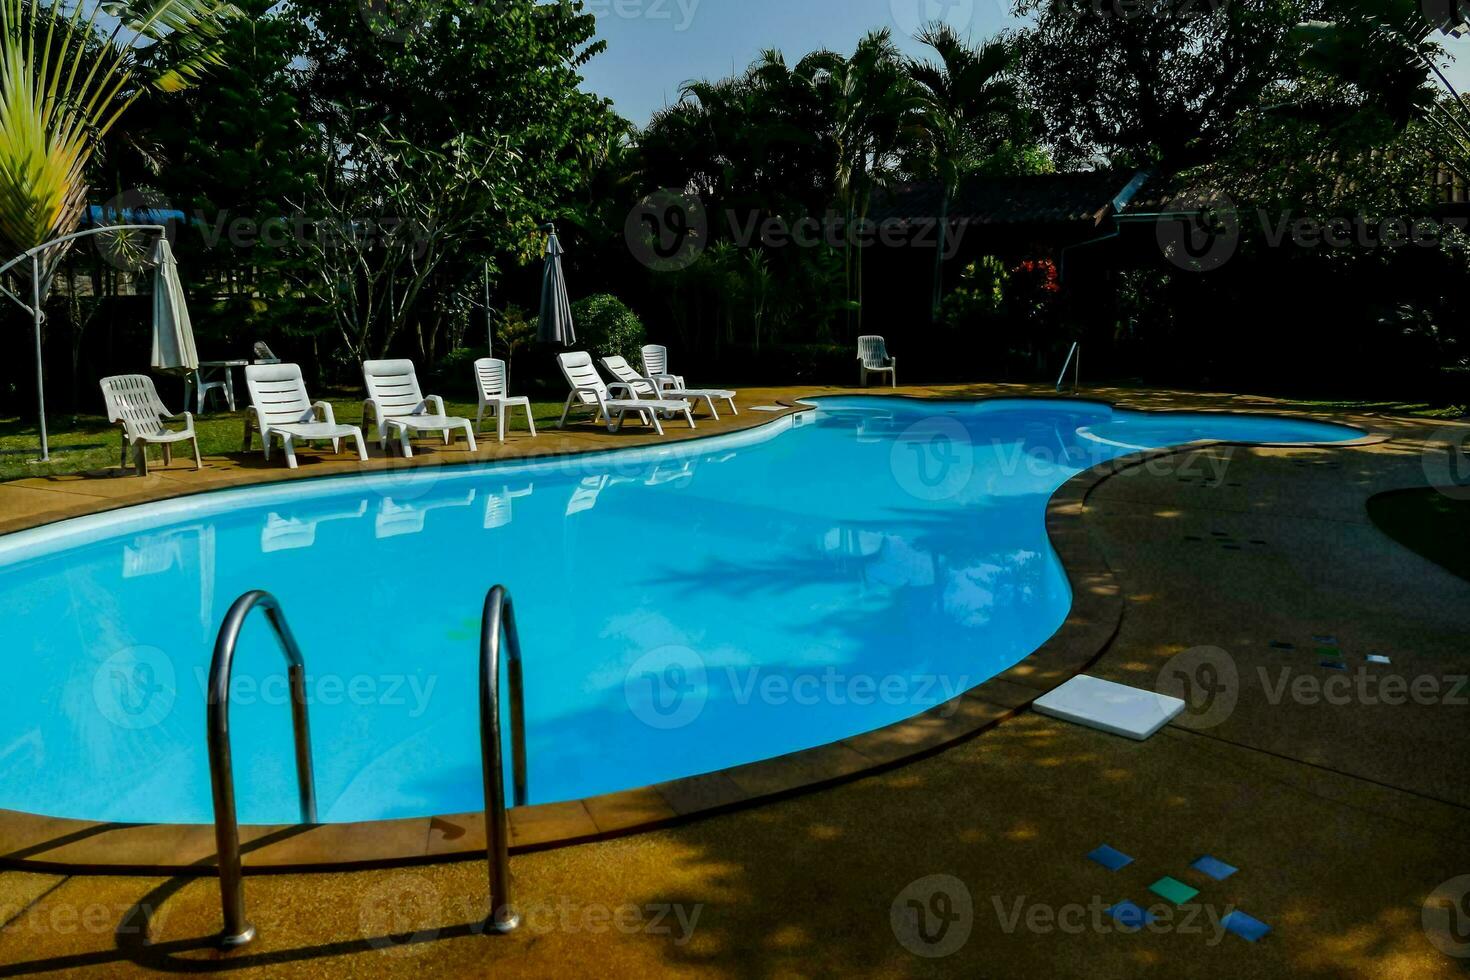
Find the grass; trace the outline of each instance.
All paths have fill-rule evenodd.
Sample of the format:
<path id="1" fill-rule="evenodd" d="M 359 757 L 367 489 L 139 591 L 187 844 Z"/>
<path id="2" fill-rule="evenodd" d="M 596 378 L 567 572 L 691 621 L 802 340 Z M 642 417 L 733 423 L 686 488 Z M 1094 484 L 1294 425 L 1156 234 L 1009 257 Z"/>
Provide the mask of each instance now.
<path id="1" fill-rule="evenodd" d="M 1376 414 L 1442 420 L 1455 420 L 1465 416 L 1470 407 L 1464 405 L 1438 406 L 1417 402 L 1373 400 L 1338 400 L 1332 401 L 1290 400 L 1289 405 L 1307 410 L 1352 413 Z"/>
<path id="2" fill-rule="evenodd" d="M 39 435 L 33 419 L 0 418 L 0 482 L 32 477 L 117 470 L 120 462 L 120 430 L 100 416 L 82 416 L 75 419 L 51 419 L 49 437 L 52 460 L 46 464 L 35 462 L 39 453 Z M 243 444 L 244 412 L 216 411 L 194 419 L 201 452 L 205 457 L 240 453 Z M 329 396 L 339 423 L 360 424 L 362 416 L 361 400 L 349 394 Z M 531 405 L 538 429 L 553 426 L 560 417 L 563 403 L 538 402 Z M 476 403 L 446 401 L 447 414 L 475 419 Z M 518 409 L 511 414 L 511 430 L 524 431 L 524 417 Z M 156 446 L 150 450 L 151 466 L 162 460 Z M 187 456 L 189 447 L 175 447 L 176 456 Z M 260 446 L 258 434 L 253 445 L 257 453 Z"/>
<path id="3" fill-rule="evenodd" d="M 1386 492 L 1369 499 L 1367 507 L 1369 516 L 1378 527 L 1399 543 L 1465 579 L 1470 580 L 1470 500 L 1450 498 L 1432 487 Z"/>

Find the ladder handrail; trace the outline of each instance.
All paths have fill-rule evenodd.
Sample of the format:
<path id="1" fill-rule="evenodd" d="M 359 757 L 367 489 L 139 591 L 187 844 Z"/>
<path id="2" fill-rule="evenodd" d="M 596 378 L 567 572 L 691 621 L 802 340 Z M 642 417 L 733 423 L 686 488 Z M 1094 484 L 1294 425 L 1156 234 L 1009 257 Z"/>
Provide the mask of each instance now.
<path id="1" fill-rule="evenodd" d="M 246 919 L 229 731 L 229 692 L 233 661 L 241 630 L 250 613 L 257 607 L 264 611 L 288 663 L 298 787 L 303 825 L 317 824 L 316 800 L 310 742 L 304 659 L 275 596 L 257 589 L 241 596 L 226 614 L 216 641 L 210 671 L 207 694 L 207 733 L 224 929 L 218 941 L 228 948 L 245 945 L 255 938 L 256 930 Z"/>
<path id="2" fill-rule="evenodd" d="M 486 928 L 497 933 L 508 933 L 520 926 L 520 917 L 513 909 L 509 872 L 508 842 L 509 832 L 504 786 L 504 767 L 500 721 L 500 689 L 501 641 L 505 637 L 509 664 L 508 680 L 511 702 L 512 753 L 515 806 L 527 805 L 526 757 L 521 649 L 511 597 L 505 587 L 497 585 L 488 592 L 482 621 L 480 667 L 480 719 L 490 913 Z"/>
<path id="3" fill-rule="evenodd" d="M 1076 366 L 1076 371 L 1074 379 L 1074 389 L 1080 388 L 1080 365 L 1081 359 L 1080 340 L 1073 344 L 1059 377 L 1056 386 L 1058 392 L 1062 391 L 1068 369 L 1072 366 L 1075 358 Z"/>

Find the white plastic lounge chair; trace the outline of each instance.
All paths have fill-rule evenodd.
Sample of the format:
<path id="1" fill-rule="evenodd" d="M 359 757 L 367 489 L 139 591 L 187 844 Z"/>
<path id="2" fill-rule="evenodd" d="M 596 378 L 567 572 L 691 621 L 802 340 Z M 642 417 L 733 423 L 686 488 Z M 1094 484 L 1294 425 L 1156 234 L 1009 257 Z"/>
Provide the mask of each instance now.
<path id="1" fill-rule="evenodd" d="M 487 409 L 493 413 L 497 421 L 499 442 L 505 442 L 508 411 L 514 407 L 524 408 L 531 437 L 537 436 L 529 398 L 524 396 L 515 397 L 508 394 L 507 373 L 505 361 L 494 358 L 480 358 L 474 365 L 478 384 L 479 400 L 475 431 L 480 432 Z"/>
<path id="2" fill-rule="evenodd" d="M 273 438 L 281 441 L 289 469 L 297 469 L 296 445 L 314 442 L 331 442 L 334 452 L 340 453 L 342 439 L 353 439 L 361 461 L 368 460 L 362 433 L 358 426 L 335 423 L 333 406 L 324 400 L 312 403 L 308 396 L 300 367 L 294 364 L 252 365 L 245 368 L 246 381 L 252 403 L 246 413 L 243 450 L 251 451 L 254 432 L 258 430 L 261 436 L 265 459 L 270 461 Z"/>
<path id="3" fill-rule="evenodd" d="M 375 538 L 380 539 L 419 534 L 425 530 L 427 518 L 430 512 L 441 509 L 454 509 L 472 506 L 477 496 L 477 489 L 468 490 L 463 498 L 444 498 L 427 502 L 411 502 L 400 504 L 390 497 L 385 498 L 380 505 L 375 520 Z"/>
<path id="4" fill-rule="evenodd" d="M 896 359 L 888 354 L 884 337 L 869 335 L 858 338 L 858 359 L 860 363 L 860 384 L 865 388 L 868 384 L 868 375 L 873 374 L 889 374 L 892 386 L 896 388 Z"/>
<path id="5" fill-rule="evenodd" d="M 505 486 L 500 493 L 487 494 L 483 526 L 487 531 L 507 526 L 512 522 L 514 500 L 531 496 L 534 491 L 534 484 L 529 484 L 521 490 L 512 490 L 509 486 Z"/>
<path id="6" fill-rule="evenodd" d="M 324 523 L 343 520 L 360 519 L 366 515 L 368 508 L 368 500 L 360 500 L 355 507 L 316 516 L 311 521 L 298 518 L 284 518 L 274 512 L 269 513 L 261 530 L 260 545 L 262 553 L 273 553 L 285 551 L 307 549 L 315 546 L 318 527 Z"/>
<path id="7" fill-rule="evenodd" d="M 687 389 L 680 383 L 676 383 L 672 376 L 662 375 L 665 380 L 659 380 L 651 376 L 640 375 L 621 355 L 602 358 L 602 365 L 616 378 L 630 389 L 636 398 L 648 397 L 658 399 L 688 399 L 697 405 L 701 400 L 706 404 L 713 419 L 718 420 L 719 416 L 715 403 L 716 399 L 727 401 L 731 409 L 738 415 L 734 400 L 736 392 L 727 390 L 705 389 Z"/>
<path id="8" fill-rule="evenodd" d="M 425 398 L 421 392 L 412 360 L 369 360 L 362 365 L 368 397 L 364 403 L 364 427 L 368 424 L 369 414 L 378 428 L 378 441 L 386 453 L 389 439 L 397 431 L 404 457 L 413 457 L 410 439 L 419 432 L 442 433 L 444 445 L 449 445 L 453 431 L 461 430 L 465 433 L 470 453 L 477 450 L 473 423 L 465 418 L 446 416 L 443 399 L 436 395 Z"/>
<path id="9" fill-rule="evenodd" d="M 196 470 L 203 469 L 192 414 L 186 411 L 178 414 L 169 412 L 161 402 L 152 379 L 144 375 L 125 375 L 105 378 L 100 382 L 110 422 L 120 424 L 122 428 L 122 467 L 126 470 L 129 447 L 134 451 L 136 473 L 142 477 L 148 473 L 146 446 L 153 443 L 162 446 L 165 466 L 172 462 L 172 444 L 186 441 L 192 443 Z M 175 432 L 163 426 L 163 419 L 184 419 L 184 428 Z"/>
<path id="10" fill-rule="evenodd" d="M 254 363 L 260 365 L 268 365 L 281 364 L 282 360 L 275 355 L 267 343 L 262 341 L 253 344 Z"/>
<path id="11" fill-rule="evenodd" d="M 574 405 L 595 410 L 597 422 L 606 419 L 609 431 L 619 431 L 628 413 L 637 414 L 645 424 L 651 425 L 659 435 L 665 434 L 657 416 L 661 411 L 684 415 L 691 428 L 695 428 L 690 402 L 680 399 L 639 399 L 626 383 L 620 382 L 608 385 L 598 373 L 589 354 L 581 351 L 558 354 L 558 363 L 572 390 L 568 398 L 558 427 L 563 428 Z M 621 390 L 628 394 L 625 398 L 611 398 L 611 393 Z"/>

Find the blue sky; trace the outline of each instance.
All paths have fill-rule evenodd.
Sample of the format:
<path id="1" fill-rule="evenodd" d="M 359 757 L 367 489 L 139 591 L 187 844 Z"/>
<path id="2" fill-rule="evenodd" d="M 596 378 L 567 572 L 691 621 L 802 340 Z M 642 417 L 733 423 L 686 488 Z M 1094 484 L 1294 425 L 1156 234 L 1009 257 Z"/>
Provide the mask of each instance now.
<path id="1" fill-rule="evenodd" d="M 745 68 L 764 47 L 779 47 L 792 60 L 820 46 L 848 53 L 863 34 L 874 28 L 888 26 L 908 51 L 921 51 L 910 39 L 920 23 L 941 17 L 979 37 L 1019 24 L 1010 15 L 1011 0 L 585 0 L 587 8 L 598 15 L 600 35 L 609 42 L 609 50 L 586 67 L 587 88 L 614 100 L 620 112 L 640 126 L 646 123 L 653 112 L 677 99 L 679 86 L 688 79 L 722 77 Z M 1450 75 L 1463 88 L 1470 88 L 1470 39 L 1448 44 L 1460 58 Z"/>

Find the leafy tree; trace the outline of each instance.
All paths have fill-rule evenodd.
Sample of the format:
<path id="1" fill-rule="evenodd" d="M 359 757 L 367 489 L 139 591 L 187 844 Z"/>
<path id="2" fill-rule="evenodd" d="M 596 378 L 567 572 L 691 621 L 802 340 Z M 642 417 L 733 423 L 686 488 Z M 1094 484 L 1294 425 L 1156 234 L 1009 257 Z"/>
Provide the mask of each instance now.
<path id="1" fill-rule="evenodd" d="M 574 2 L 540 3 L 533 0 L 437 0 L 432 4 L 363 4 L 326 0 L 293 0 L 293 10 L 308 32 L 305 46 L 307 114 L 330 167 L 340 173 L 328 181 L 344 191 L 364 159 L 381 159 L 377 146 L 384 141 L 428 155 L 421 162 L 454 160 L 460 148 L 482 147 L 502 163 L 514 158 L 516 167 L 499 166 L 473 179 L 496 182 L 473 192 L 485 208 L 466 223 L 443 213 L 455 226 L 451 245 L 439 255 L 429 282 L 384 283 L 394 293 L 396 309 L 411 292 L 413 305 L 401 312 L 415 326 L 423 351 L 435 350 L 440 330 L 464 304 L 455 300 L 478 288 L 487 262 L 497 277 L 505 265 L 531 261 L 539 252 L 538 224 L 576 212 L 578 192 L 626 123 L 613 113 L 607 101 L 582 90 L 579 69 L 605 46 L 595 39 L 595 17 Z M 446 202 L 431 186 L 436 177 L 402 169 L 399 175 Z M 398 335 L 404 323 L 389 321 L 376 328 L 380 335 Z M 354 206 L 373 206 L 379 200 L 352 198 Z M 440 172 L 437 179 L 457 179 L 454 172 Z M 467 201 L 470 190 L 453 191 Z"/>
<path id="2" fill-rule="evenodd" d="M 1022 47 L 1022 71 L 1059 163 L 1069 166 L 1105 160 L 1119 167 L 1152 167 L 1164 172 L 1183 170 L 1211 159 L 1228 145 L 1237 115 L 1258 106 L 1263 93 L 1281 80 L 1294 76 L 1298 49 L 1292 38 L 1297 25 L 1325 4 L 1323 0 L 1156 0 L 1146 3 L 1097 4 L 1094 0 L 1017 0 L 1016 13 L 1035 16 L 1034 27 L 1018 36 Z"/>
<path id="3" fill-rule="evenodd" d="M 1317 118 L 1357 132 L 1386 128 L 1399 133 L 1417 121 L 1437 130 L 1449 150 L 1442 161 L 1463 179 L 1470 180 L 1470 105 L 1445 74 L 1446 54 L 1438 39 L 1445 34 L 1470 31 L 1470 5 L 1448 0 L 1342 0 L 1321 18 L 1301 24 L 1296 35 L 1307 44 L 1302 63 L 1308 69 L 1346 82 L 1346 88 L 1334 90 L 1341 97 L 1333 102 L 1302 103 L 1317 109 Z"/>
<path id="4" fill-rule="evenodd" d="M 618 298 L 609 294 L 597 294 L 578 301 L 573 305 L 573 317 L 581 344 L 594 353 L 594 357 L 622 356 L 634 365 L 640 363 L 641 349 L 647 337 L 644 325 L 634 312 Z"/>
<path id="5" fill-rule="evenodd" d="M 1002 39 L 971 46 L 946 24 L 926 28 L 917 38 L 938 53 L 939 63 L 910 60 L 907 71 L 918 86 L 923 100 L 923 143 L 920 151 L 922 171 L 937 177 L 943 187 L 939 223 L 939 238 L 935 256 L 931 319 L 937 320 L 943 291 L 943 266 L 947 243 L 949 208 L 963 178 L 976 172 L 1019 137 L 1024 118 L 1021 94 L 1011 72 L 1019 56 L 1014 46 Z"/>

